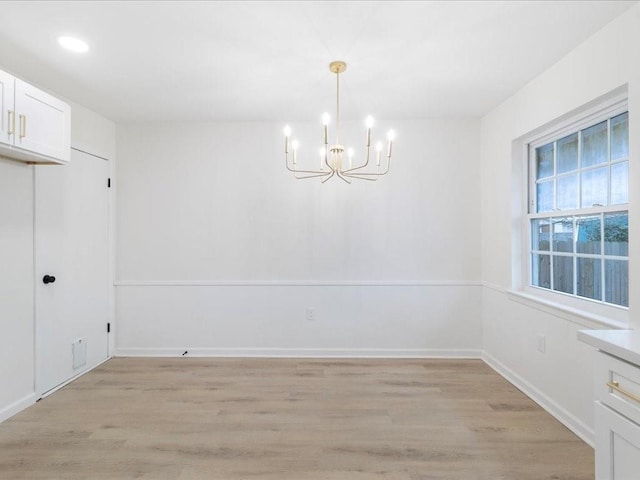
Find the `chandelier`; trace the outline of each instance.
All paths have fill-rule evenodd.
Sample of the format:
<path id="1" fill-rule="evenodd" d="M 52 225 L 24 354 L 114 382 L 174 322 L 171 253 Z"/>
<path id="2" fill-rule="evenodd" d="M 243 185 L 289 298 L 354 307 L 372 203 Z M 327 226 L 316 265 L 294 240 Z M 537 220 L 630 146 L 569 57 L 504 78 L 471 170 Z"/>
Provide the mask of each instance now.
<path id="1" fill-rule="evenodd" d="M 383 147 L 381 142 L 377 142 L 375 146 L 375 169 L 369 167 L 373 120 L 371 116 L 367 117 L 365 122 L 366 128 L 366 135 L 365 152 L 360 165 L 355 165 L 354 150 L 350 148 L 345 149 L 344 145 L 340 143 L 340 121 L 339 117 L 340 111 L 340 74 L 346 70 L 346 63 L 342 61 L 334 61 L 329 66 L 330 71 L 336 74 L 336 95 L 335 144 L 328 145 L 330 116 L 326 112 L 322 117 L 324 140 L 324 144 L 319 151 L 320 162 L 318 170 L 308 169 L 299 169 L 297 154 L 300 145 L 297 140 L 290 140 L 292 131 L 288 125 L 284 128 L 285 139 L 285 161 L 287 169 L 292 172 L 296 179 L 304 179 L 322 177 L 321 184 L 335 176 L 350 184 L 352 179 L 356 179 L 374 181 L 389 171 L 392 149 L 392 143 L 396 134 L 391 130 L 387 133 L 386 167 L 381 167 L 381 160 Z M 289 158 L 290 148 L 292 153 L 291 164 Z"/>

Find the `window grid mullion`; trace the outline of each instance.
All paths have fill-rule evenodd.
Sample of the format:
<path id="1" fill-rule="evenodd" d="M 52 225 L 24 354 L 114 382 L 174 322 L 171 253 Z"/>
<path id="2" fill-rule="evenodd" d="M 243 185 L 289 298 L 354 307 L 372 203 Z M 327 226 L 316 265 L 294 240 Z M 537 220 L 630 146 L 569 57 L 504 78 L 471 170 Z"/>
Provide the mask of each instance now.
<path id="1" fill-rule="evenodd" d="M 550 287 L 551 291 L 555 291 L 554 272 L 554 251 L 555 253 L 554 244 L 554 235 L 555 237 L 554 224 L 551 218 L 549 220 L 550 240 L 549 244 L 550 262 Z"/>
<path id="2" fill-rule="evenodd" d="M 577 193 L 578 199 L 578 208 L 582 208 L 582 130 L 578 130 L 578 163 L 577 167 L 578 167 L 577 173 L 578 177 L 578 189 Z"/>
<path id="3" fill-rule="evenodd" d="M 533 182 L 529 181 L 530 209 L 530 213 L 537 213 L 538 209 L 537 206 L 538 202 L 537 197 L 537 181 Z M 535 148 L 531 147 L 529 149 L 529 157 L 531 160 L 529 166 L 529 170 L 530 178 L 537 180 L 537 163 L 536 152 Z"/>
<path id="4" fill-rule="evenodd" d="M 604 213 L 601 213 L 600 218 L 600 225 L 601 231 L 600 235 L 601 239 L 600 243 L 600 247 L 601 261 L 600 259 L 601 267 L 601 292 L 600 299 L 603 303 L 606 300 L 605 295 L 606 290 L 605 277 L 606 279 L 605 271 L 605 267 L 606 263 L 605 258 L 604 244 L 605 240 L 604 229 Z"/>
<path id="5" fill-rule="evenodd" d="M 550 216 L 553 218 L 562 217 L 581 216 L 598 215 L 603 212 L 608 213 L 624 212 L 628 211 L 628 204 L 618 204 L 610 206 L 593 207 L 555 212 L 542 212 L 539 214 L 530 214 L 529 218 L 533 219 L 540 218 L 546 218 Z"/>
<path id="6" fill-rule="evenodd" d="M 607 201 L 606 206 L 611 205 L 611 121 L 610 117 L 607 121 Z"/>
<path id="7" fill-rule="evenodd" d="M 599 259 L 623 261 L 627 261 L 628 257 L 624 256 L 606 255 L 590 254 L 582 253 L 578 254 L 574 254 L 567 252 L 555 252 L 554 255 L 558 257 L 562 256 L 567 257 L 575 256 L 578 258 L 584 258 Z M 532 250 L 530 253 L 540 255 L 549 255 L 549 251 L 539 250 Z"/>
<path id="8" fill-rule="evenodd" d="M 573 267 L 573 294 L 577 295 L 578 290 L 577 289 L 577 248 L 576 243 L 577 239 L 576 234 L 577 236 L 577 217 L 573 215 L 572 222 L 572 245 Z"/>
<path id="9" fill-rule="evenodd" d="M 554 198 L 553 205 L 553 210 L 556 211 L 558 210 L 558 197 L 557 199 L 558 191 L 557 185 L 558 163 L 558 155 L 557 140 L 553 142 L 553 164 L 554 162 L 553 169 L 553 200 Z"/>

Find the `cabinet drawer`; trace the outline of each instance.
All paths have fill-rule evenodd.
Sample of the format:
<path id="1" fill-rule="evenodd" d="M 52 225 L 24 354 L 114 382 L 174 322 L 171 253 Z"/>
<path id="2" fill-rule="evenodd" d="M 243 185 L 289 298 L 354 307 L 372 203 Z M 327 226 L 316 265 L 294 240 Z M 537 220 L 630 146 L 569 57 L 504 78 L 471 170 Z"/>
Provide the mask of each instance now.
<path id="1" fill-rule="evenodd" d="M 595 395 L 597 400 L 619 412 L 640 425 L 640 368 L 600 351 L 596 367 Z"/>

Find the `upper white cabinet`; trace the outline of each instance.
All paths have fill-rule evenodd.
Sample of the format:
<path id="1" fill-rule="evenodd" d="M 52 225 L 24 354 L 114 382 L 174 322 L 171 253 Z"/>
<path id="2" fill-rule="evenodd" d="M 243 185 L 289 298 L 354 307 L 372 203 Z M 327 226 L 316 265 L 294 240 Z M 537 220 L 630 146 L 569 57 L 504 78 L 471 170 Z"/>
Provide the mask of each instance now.
<path id="1" fill-rule="evenodd" d="M 2 116 L 0 123 L 0 156 L 36 163 L 56 163 L 61 164 L 68 163 L 70 158 L 70 106 L 64 102 L 0 70 L 0 93 Z"/>
<path id="2" fill-rule="evenodd" d="M 0 144 L 13 144 L 13 138 L 12 129 L 15 124 L 14 110 L 14 90 L 15 78 L 7 73 L 0 71 L 0 107 L 2 114 L 0 121 Z"/>

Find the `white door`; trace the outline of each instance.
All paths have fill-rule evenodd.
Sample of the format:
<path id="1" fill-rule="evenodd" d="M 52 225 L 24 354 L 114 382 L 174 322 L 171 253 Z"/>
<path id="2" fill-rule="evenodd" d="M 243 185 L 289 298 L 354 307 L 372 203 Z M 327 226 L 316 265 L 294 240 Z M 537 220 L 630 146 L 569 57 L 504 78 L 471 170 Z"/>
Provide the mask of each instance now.
<path id="1" fill-rule="evenodd" d="M 15 145 L 22 148 L 44 155 L 65 161 L 69 161 L 70 139 L 69 133 L 70 129 L 70 107 L 64 102 L 16 78 L 15 83 L 15 114 L 16 130 Z"/>
<path id="2" fill-rule="evenodd" d="M 42 394 L 107 358 L 108 352 L 107 324 L 108 320 L 109 237 L 108 230 L 109 208 L 107 182 L 109 174 L 109 163 L 103 159 L 72 150 L 70 163 L 62 166 L 35 166 L 35 242 L 37 358 L 37 391 Z"/>

